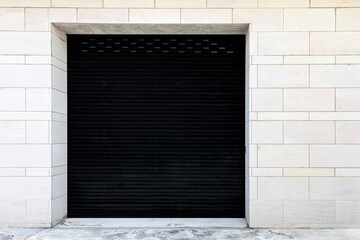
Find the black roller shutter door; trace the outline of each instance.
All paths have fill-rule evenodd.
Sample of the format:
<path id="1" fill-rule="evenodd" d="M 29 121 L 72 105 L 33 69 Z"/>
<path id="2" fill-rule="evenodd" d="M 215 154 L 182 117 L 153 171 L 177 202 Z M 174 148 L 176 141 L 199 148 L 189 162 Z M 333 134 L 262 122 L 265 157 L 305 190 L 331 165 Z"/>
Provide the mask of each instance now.
<path id="1" fill-rule="evenodd" d="M 244 217 L 245 181 L 245 105 L 245 37 L 240 35 L 68 35 L 68 217 Z"/>

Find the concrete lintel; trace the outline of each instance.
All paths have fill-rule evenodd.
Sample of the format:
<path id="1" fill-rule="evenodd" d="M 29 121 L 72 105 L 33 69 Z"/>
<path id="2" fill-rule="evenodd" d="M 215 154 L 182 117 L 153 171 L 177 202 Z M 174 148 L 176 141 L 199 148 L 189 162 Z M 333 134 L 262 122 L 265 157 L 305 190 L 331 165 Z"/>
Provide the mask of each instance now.
<path id="1" fill-rule="evenodd" d="M 87 23 L 53 23 L 53 25 L 57 27 L 61 30 L 68 34 L 242 34 L 246 34 L 248 30 L 248 24 L 103 24 L 95 23 L 97 24 Z"/>

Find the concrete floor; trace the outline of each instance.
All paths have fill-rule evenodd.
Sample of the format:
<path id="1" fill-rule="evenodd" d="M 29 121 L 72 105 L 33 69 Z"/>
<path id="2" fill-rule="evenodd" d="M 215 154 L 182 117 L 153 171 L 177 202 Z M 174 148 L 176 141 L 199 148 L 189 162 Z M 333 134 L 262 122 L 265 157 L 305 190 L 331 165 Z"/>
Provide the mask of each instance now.
<path id="1" fill-rule="evenodd" d="M 87 219 L 68 219 L 64 223 L 60 224 L 53 228 L 17 228 L 5 227 L 0 230 L 0 240 L 77 240 L 81 239 L 92 240 L 113 240 L 117 239 L 122 240 L 245 240 L 249 239 L 260 240 L 342 240 L 360 240 L 360 229 L 261 229 L 251 229 L 247 228 L 242 220 L 226 220 L 222 222 L 217 221 L 203 221 L 201 220 L 189 223 L 189 220 L 180 220 L 176 222 L 164 220 L 130 220 L 126 219 L 122 220 L 96 219 L 97 220 Z"/>

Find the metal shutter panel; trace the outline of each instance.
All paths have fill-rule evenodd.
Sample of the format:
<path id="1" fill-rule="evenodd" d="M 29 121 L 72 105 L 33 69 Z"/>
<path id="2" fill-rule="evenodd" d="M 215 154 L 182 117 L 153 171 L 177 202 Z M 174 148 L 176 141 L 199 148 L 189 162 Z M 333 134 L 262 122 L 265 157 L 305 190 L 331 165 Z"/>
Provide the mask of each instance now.
<path id="1" fill-rule="evenodd" d="M 244 217 L 245 173 L 245 36 L 232 35 L 68 35 L 68 217 Z"/>

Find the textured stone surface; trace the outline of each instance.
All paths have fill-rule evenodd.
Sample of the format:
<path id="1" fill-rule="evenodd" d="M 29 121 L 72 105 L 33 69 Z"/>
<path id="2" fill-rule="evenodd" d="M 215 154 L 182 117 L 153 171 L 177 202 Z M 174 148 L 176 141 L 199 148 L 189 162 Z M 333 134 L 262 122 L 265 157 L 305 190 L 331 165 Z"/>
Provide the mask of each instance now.
<path id="1" fill-rule="evenodd" d="M 245 240 L 249 239 L 254 240 L 292 240 L 296 239 L 317 240 L 356 240 L 360 233 L 360 230 L 338 230 L 326 229 L 322 230 L 304 229 L 293 230 L 273 229 L 260 229 L 238 228 L 110 228 L 88 227 L 82 228 L 64 227 L 56 227 L 51 229 L 31 228 L 5 228 L 0 231 L 0 240 L 76 240 L 80 239 L 97 240 L 111 240 L 115 239 L 128 240 L 235 240 L 240 239 Z"/>

